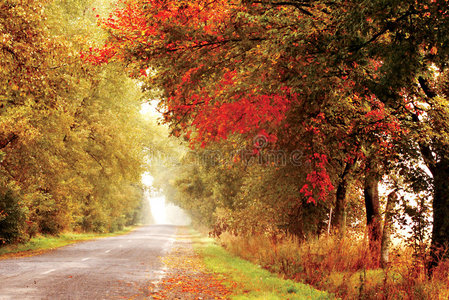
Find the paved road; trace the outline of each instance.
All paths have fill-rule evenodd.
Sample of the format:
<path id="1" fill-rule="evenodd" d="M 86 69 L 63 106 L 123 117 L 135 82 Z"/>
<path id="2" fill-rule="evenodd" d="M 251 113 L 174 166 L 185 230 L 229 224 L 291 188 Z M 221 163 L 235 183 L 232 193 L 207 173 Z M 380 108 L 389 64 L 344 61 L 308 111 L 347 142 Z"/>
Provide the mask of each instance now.
<path id="1" fill-rule="evenodd" d="M 158 257 L 165 255 L 170 249 L 175 239 L 176 227 L 167 225 L 153 225 L 140 228 L 126 235 L 85 242 L 61 248 L 42 255 L 27 258 L 0 260 L 0 299 L 109 299 L 128 298 L 139 294 L 141 298 L 148 294 L 148 287 L 151 282 L 155 282 L 163 276 L 163 265 Z"/>

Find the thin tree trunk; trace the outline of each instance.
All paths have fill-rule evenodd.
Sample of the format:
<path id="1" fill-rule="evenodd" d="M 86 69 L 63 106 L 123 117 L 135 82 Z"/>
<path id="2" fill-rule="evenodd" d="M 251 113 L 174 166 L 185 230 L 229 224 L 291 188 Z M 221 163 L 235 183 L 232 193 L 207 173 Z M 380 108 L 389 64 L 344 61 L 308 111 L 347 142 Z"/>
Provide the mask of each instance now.
<path id="1" fill-rule="evenodd" d="M 393 191 L 388 195 L 385 213 L 385 216 L 383 229 L 381 243 L 380 263 L 382 268 L 386 268 L 388 264 L 389 260 L 389 249 L 391 242 L 391 234 L 393 222 L 394 212 L 394 208 L 396 204 L 397 200 L 397 194 Z"/>
<path id="2" fill-rule="evenodd" d="M 339 234 L 343 235 L 345 231 L 346 227 L 346 210 L 347 192 L 349 185 L 349 175 L 352 169 L 355 164 L 355 162 L 351 163 L 346 163 L 345 167 L 341 176 L 341 179 L 337 187 L 336 193 L 335 206 L 335 211 L 333 216 L 332 227 L 333 231 Z"/>
<path id="3" fill-rule="evenodd" d="M 346 179 L 342 179 L 337 187 L 336 196 L 335 209 L 333 221 L 332 225 L 333 231 L 339 234 L 344 234 L 346 225 L 346 202 L 348 182 Z"/>
<path id="4" fill-rule="evenodd" d="M 433 269 L 438 263 L 440 259 L 449 257 L 449 160 L 441 160 L 432 171 L 434 178 L 433 212 L 433 225 L 431 247 L 431 260 L 428 267 L 431 274 Z"/>
<path id="5" fill-rule="evenodd" d="M 364 191 L 366 214 L 370 250 L 373 257 L 378 258 L 379 256 L 380 245 L 381 231 L 381 224 L 380 209 L 378 187 L 379 182 L 377 169 L 372 161 L 369 164 L 369 169 L 365 177 L 365 182 Z"/>

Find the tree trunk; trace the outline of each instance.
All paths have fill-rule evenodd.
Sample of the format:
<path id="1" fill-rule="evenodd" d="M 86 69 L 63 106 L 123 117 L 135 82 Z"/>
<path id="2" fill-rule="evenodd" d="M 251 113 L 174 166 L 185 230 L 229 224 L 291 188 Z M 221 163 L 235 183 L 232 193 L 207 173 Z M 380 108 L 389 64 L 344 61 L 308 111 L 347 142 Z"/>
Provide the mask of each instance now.
<path id="1" fill-rule="evenodd" d="M 335 207 L 335 211 L 333 217 L 332 228 L 335 233 L 343 235 L 345 231 L 346 227 L 346 210 L 347 192 L 349 185 L 349 175 L 352 169 L 355 164 L 355 162 L 351 163 L 346 163 L 345 167 L 341 176 L 341 179 L 337 187 L 336 194 Z"/>
<path id="2" fill-rule="evenodd" d="M 433 224 L 431 245 L 430 254 L 430 259 L 428 265 L 428 273 L 431 275 L 435 266 L 436 266 L 441 258 L 449 258 L 449 185 L 449 160 L 447 157 L 447 149 L 443 148 L 437 149 L 438 155 L 434 157 L 434 151 L 428 145 L 418 142 L 423 159 L 433 176 L 433 201 L 432 205 L 433 217 Z M 419 77 L 418 80 L 422 89 L 428 98 L 433 99 L 438 94 L 430 88 L 426 79 Z M 412 118 L 417 125 L 420 121 L 417 115 L 413 113 Z M 436 160 L 438 156 L 443 158 L 437 164 Z"/>
<path id="3" fill-rule="evenodd" d="M 380 259 L 381 267 L 384 268 L 388 265 L 389 259 L 389 248 L 391 241 L 391 234 L 393 222 L 394 211 L 393 211 L 397 201 L 397 196 L 395 192 L 391 192 L 388 196 L 385 213 L 385 216 L 383 229 L 381 243 L 381 248 Z"/>
<path id="4" fill-rule="evenodd" d="M 335 210 L 333 218 L 333 231 L 339 234 L 344 234 L 346 225 L 346 200 L 348 184 L 348 179 L 342 178 L 341 182 L 338 184 L 336 194 Z"/>
<path id="5" fill-rule="evenodd" d="M 370 250 L 372 255 L 377 258 L 379 257 L 380 243 L 381 231 L 379 195 L 378 190 L 379 177 L 376 166 L 371 162 L 369 162 L 369 169 L 365 176 L 365 182 L 364 191 L 366 214 Z"/>
<path id="6" fill-rule="evenodd" d="M 449 205 L 449 160 L 441 160 L 432 171 L 434 179 L 433 211 L 433 224 L 431 248 L 431 260 L 429 264 L 430 273 L 437 264 L 440 259 L 449 257 Z"/>

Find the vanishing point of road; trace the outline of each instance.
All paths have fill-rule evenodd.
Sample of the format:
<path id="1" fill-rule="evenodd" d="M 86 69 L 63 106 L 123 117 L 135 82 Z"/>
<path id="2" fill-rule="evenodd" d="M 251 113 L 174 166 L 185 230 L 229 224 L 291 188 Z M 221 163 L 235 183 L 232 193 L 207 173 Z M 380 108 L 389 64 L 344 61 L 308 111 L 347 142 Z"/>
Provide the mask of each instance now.
<path id="1" fill-rule="evenodd" d="M 137 295 L 144 296 L 149 295 L 148 287 L 158 281 L 164 275 L 164 267 L 159 258 L 167 254 L 176 238 L 176 226 L 164 225 L 152 225 L 139 228 L 128 234 L 70 245 L 37 256 L 22 258 L 0 260 L 0 299 L 122 299 L 133 298 Z"/>

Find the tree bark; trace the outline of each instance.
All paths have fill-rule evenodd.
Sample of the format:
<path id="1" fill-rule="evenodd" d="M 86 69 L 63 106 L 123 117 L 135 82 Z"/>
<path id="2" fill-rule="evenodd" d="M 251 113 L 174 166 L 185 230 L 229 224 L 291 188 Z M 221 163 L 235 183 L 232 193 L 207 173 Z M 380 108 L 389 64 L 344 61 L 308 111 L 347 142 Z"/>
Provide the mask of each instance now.
<path id="1" fill-rule="evenodd" d="M 344 178 L 340 183 L 337 188 L 336 195 L 336 199 L 334 216 L 333 225 L 333 231 L 339 234 L 344 234 L 346 227 L 346 201 L 348 182 Z"/>
<path id="2" fill-rule="evenodd" d="M 378 190 L 379 176 L 377 170 L 377 168 L 372 160 L 368 164 L 369 169 L 366 174 L 365 177 L 364 194 L 365 200 L 366 216 L 368 232 L 370 250 L 372 255 L 377 258 L 379 257 L 381 231 L 379 195 Z"/>
<path id="3" fill-rule="evenodd" d="M 432 269 L 437 265 L 439 260 L 443 258 L 449 258 L 449 160 L 444 160 L 437 163 L 436 167 L 432 169 L 434 184 L 433 207 L 433 225 L 431 247 L 431 260 L 429 263 L 429 271 L 432 272 Z"/>
<path id="4" fill-rule="evenodd" d="M 347 193 L 350 181 L 349 176 L 355 164 L 355 162 L 350 163 L 346 163 L 339 183 L 337 187 L 336 194 L 335 205 L 335 209 L 333 217 L 332 228 L 333 232 L 343 235 L 345 233 L 346 225 L 346 211 Z"/>
<path id="5" fill-rule="evenodd" d="M 439 148 L 432 150 L 428 145 L 418 142 L 423 159 L 433 176 L 433 201 L 432 205 L 433 217 L 433 225 L 431 242 L 430 257 L 428 264 L 428 274 L 431 275 L 434 268 L 442 258 L 449 258 L 449 159 L 447 158 L 447 149 L 443 148 Z M 426 79 L 419 77 L 418 81 L 422 89 L 428 98 L 432 99 L 438 95 L 432 90 Z M 412 120 L 419 125 L 420 121 L 416 114 L 412 114 Z M 434 153 L 435 151 L 441 159 L 438 163 Z"/>
<path id="6" fill-rule="evenodd" d="M 346 208 L 347 190 L 349 183 L 347 178 L 343 177 L 337 187 L 336 196 L 335 208 L 333 224 L 333 231 L 339 234 L 344 234 L 346 226 Z"/>
<path id="7" fill-rule="evenodd" d="M 381 242 L 380 263 L 382 268 L 386 268 L 388 264 L 389 260 L 389 249 L 391 242 L 391 235 L 393 222 L 394 210 L 397 200 L 397 196 L 396 192 L 392 192 L 388 195 L 385 213 L 384 223 Z"/>

